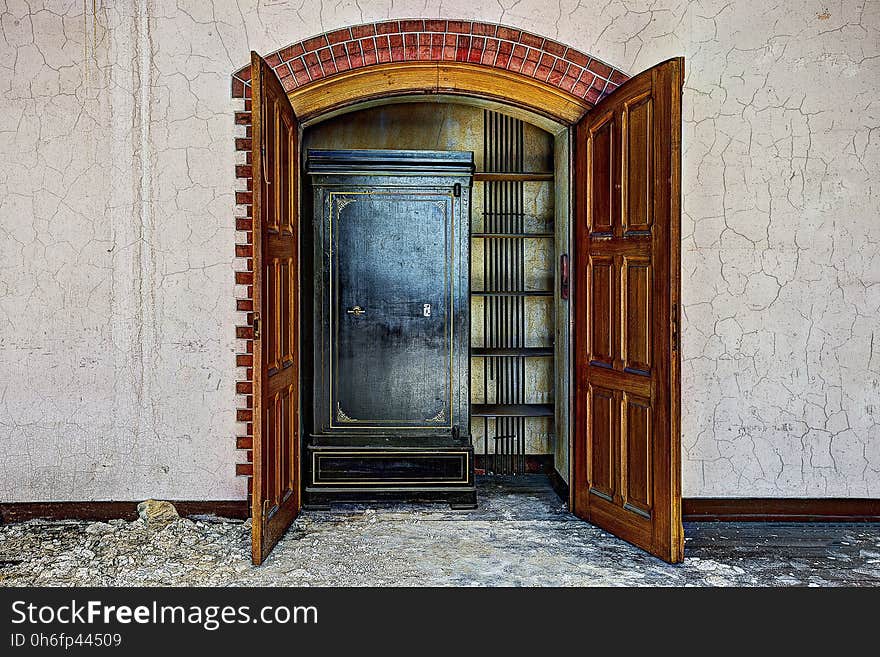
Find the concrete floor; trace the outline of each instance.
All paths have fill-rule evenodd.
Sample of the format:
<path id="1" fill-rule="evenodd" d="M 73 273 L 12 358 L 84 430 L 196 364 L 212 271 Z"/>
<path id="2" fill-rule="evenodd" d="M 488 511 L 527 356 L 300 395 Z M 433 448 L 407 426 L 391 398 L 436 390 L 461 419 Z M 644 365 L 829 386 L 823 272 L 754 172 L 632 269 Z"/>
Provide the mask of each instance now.
<path id="1" fill-rule="evenodd" d="M 328 512 L 304 511 L 261 568 L 249 564 L 249 523 L 208 517 L 180 520 L 159 531 L 148 529 L 142 521 L 101 523 L 32 521 L 0 527 L 0 586 L 23 585 L 179 585 L 225 585 L 422 586 L 427 585 L 620 586 L 880 586 L 880 524 L 687 523 L 686 562 L 670 566 L 572 516 L 542 476 L 482 478 L 479 484 L 480 507 L 474 511 L 452 511 L 442 505 L 399 505 L 376 508 L 348 504 Z"/>

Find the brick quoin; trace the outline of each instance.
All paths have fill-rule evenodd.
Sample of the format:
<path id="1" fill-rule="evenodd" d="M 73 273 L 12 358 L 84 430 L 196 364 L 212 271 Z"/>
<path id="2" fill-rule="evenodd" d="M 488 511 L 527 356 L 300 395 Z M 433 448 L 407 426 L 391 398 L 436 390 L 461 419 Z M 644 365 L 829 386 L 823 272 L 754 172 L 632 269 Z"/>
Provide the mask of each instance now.
<path id="1" fill-rule="evenodd" d="M 594 105 L 628 79 L 627 74 L 592 56 L 550 39 L 515 28 L 488 23 L 459 20 L 414 19 L 386 21 L 353 26 L 310 37 L 263 56 L 288 92 L 345 72 L 384 63 L 403 61 L 465 62 L 534 78 Z M 236 365 L 241 371 L 235 389 L 243 405 L 236 409 L 236 420 L 245 427 L 235 438 L 236 448 L 243 451 L 244 462 L 236 465 L 236 475 L 248 477 L 248 500 L 250 504 L 253 468 L 252 464 L 253 408 L 252 386 L 253 366 L 253 332 L 249 325 L 252 321 L 253 301 L 252 220 L 251 135 L 250 65 L 232 74 L 231 97 L 244 100 L 244 110 L 235 112 L 235 124 L 245 127 L 245 137 L 236 137 L 235 149 L 246 153 L 244 163 L 237 163 L 235 173 L 237 181 L 235 225 L 241 237 L 235 246 L 235 257 L 245 260 L 245 269 L 234 272 L 236 285 L 245 287 L 245 294 L 236 298 L 236 311 L 246 313 L 245 323 L 236 327 L 236 336 L 244 349 L 236 355 Z"/>

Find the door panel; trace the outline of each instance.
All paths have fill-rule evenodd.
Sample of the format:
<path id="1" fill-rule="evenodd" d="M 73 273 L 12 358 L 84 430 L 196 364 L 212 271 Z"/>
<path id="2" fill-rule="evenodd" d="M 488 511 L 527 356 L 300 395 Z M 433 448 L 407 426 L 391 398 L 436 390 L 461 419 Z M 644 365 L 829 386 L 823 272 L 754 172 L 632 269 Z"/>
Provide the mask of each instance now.
<path id="1" fill-rule="evenodd" d="M 265 300 L 264 325 L 266 344 L 265 354 L 267 361 L 267 374 L 274 375 L 280 368 L 280 360 L 279 351 L 280 337 L 281 313 L 278 304 L 278 299 L 280 283 L 280 269 L 278 259 L 272 258 L 264 267 L 264 280 L 266 292 Z"/>
<path id="2" fill-rule="evenodd" d="M 331 343 L 330 426 L 351 429 L 386 428 L 418 428 L 431 429 L 451 427 L 452 325 L 452 200 L 448 193 L 426 189 L 334 194 L 331 202 L 330 251 Z"/>
<path id="3" fill-rule="evenodd" d="M 621 216 L 624 235 L 629 236 L 634 233 L 650 231 L 652 222 L 652 182 L 651 178 L 653 133 L 652 118 L 652 99 L 650 93 L 634 96 L 631 102 L 625 102 L 621 113 L 622 137 L 622 149 L 625 157 L 622 172 L 624 188 L 622 200 L 625 204 Z"/>
<path id="4" fill-rule="evenodd" d="M 624 372 L 646 375 L 650 374 L 651 364 L 651 344 L 652 290 L 651 286 L 652 270 L 649 258 L 623 256 L 621 280 L 623 289 L 621 295 L 623 304 L 622 313 L 622 328 L 624 332 L 622 345 L 622 356 Z"/>
<path id="5" fill-rule="evenodd" d="M 683 534 L 681 519 L 678 317 L 679 308 L 680 138 L 683 60 L 674 58 L 631 79 L 597 105 L 576 127 L 574 196 L 575 206 L 574 320 L 574 467 L 572 503 L 575 514 L 672 563 L 683 559 Z"/>
<path id="6" fill-rule="evenodd" d="M 614 393 L 607 389 L 591 387 L 589 393 L 589 400 L 591 415 L 591 424 L 590 428 L 593 438 L 590 445 L 589 483 L 591 492 L 609 500 L 613 500 L 614 490 L 614 452 L 615 412 Z"/>
<path id="7" fill-rule="evenodd" d="M 589 184 L 593 192 L 587 202 L 589 210 L 588 223 L 591 232 L 597 235 L 602 234 L 611 235 L 615 217 L 614 208 L 614 185 L 616 181 L 614 144 L 615 118 L 612 113 L 606 113 L 590 129 L 587 147 L 589 151 Z"/>
<path id="8" fill-rule="evenodd" d="M 651 489 L 652 475 L 651 414 L 650 400 L 624 393 L 622 405 L 623 421 L 622 425 L 624 438 L 622 443 L 625 453 L 623 458 L 625 479 L 624 492 L 625 503 L 638 513 L 650 518 L 652 493 Z"/>
<path id="9" fill-rule="evenodd" d="M 590 254 L 589 279 L 591 304 L 590 313 L 590 354 L 589 361 L 593 366 L 613 367 L 614 357 L 614 331 L 615 325 L 613 313 L 615 278 L 613 257 L 598 256 L 594 257 Z"/>
<path id="10" fill-rule="evenodd" d="M 254 416 L 252 512 L 252 559 L 255 564 L 261 563 L 298 513 L 300 504 L 299 459 L 300 431 L 299 371 L 299 327 L 298 160 L 298 123 L 283 88 L 272 70 L 256 53 L 252 53 L 252 160 L 254 187 L 253 213 L 254 303 Z"/>
<path id="11" fill-rule="evenodd" d="M 297 284 L 295 279 L 296 267 L 292 258 L 285 258 L 280 261 L 279 291 L 281 320 L 280 325 L 280 350 L 279 355 L 281 365 L 286 367 L 293 362 L 294 356 L 293 351 L 295 342 L 294 335 L 297 329 L 295 324 L 296 314 L 290 311 L 296 307 L 296 296 Z"/>

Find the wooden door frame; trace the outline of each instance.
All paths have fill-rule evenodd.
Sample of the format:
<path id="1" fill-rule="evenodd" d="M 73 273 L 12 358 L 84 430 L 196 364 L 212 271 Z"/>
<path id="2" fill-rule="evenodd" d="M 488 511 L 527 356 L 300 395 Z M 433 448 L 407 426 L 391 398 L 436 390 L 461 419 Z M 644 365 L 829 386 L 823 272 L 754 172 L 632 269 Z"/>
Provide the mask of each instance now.
<path id="1" fill-rule="evenodd" d="M 287 93 L 300 122 L 300 138 L 305 129 L 342 115 L 371 108 L 393 104 L 420 102 L 461 104 L 505 113 L 541 128 L 553 136 L 555 149 L 563 151 L 564 163 L 556 165 L 557 186 L 564 185 L 565 208 L 556 212 L 566 217 L 566 231 L 562 236 L 564 244 L 571 245 L 573 209 L 571 199 L 574 129 L 578 121 L 592 109 L 591 104 L 550 84 L 505 71 L 462 63 L 430 63 L 414 61 L 375 66 L 351 71 L 318 81 Z M 574 462 L 573 422 L 570 417 L 572 406 L 570 394 L 561 401 L 568 409 L 569 419 L 565 433 L 556 435 L 566 443 L 568 452 L 568 482 L 572 481 Z M 572 354 L 574 313 L 567 313 L 568 344 L 559 346 L 566 351 L 568 369 L 554 373 L 555 384 L 561 374 L 571 379 L 574 360 Z M 569 507 L 572 492 L 569 487 Z M 306 153 L 300 152 L 301 161 Z"/>
<path id="2" fill-rule="evenodd" d="M 564 185 L 564 207 L 555 209 L 557 228 L 554 248 L 557 254 L 569 252 L 572 272 L 575 255 L 570 252 L 573 236 L 572 230 L 574 213 L 572 204 L 574 141 L 576 123 L 592 110 L 592 106 L 571 95 L 578 113 L 569 111 L 573 106 L 558 102 L 560 90 L 545 84 L 531 84 L 521 87 L 530 93 L 526 98 L 500 100 L 491 94 L 482 93 L 479 87 L 488 83 L 486 75 L 494 75 L 498 71 L 482 69 L 477 79 L 472 76 L 473 66 L 461 65 L 445 65 L 451 78 L 456 71 L 463 76 L 456 84 L 458 91 L 439 90 L 429 85 L 430 76 L 422 78 L 424 85 L 416 92 L 406 83 L 399 90 L 386 83 L 382 93 L 371 92 L 372 87 L 357 75 L 365 71 L 356 71 L 350 76 L 338 76 L 322 82 L 321 87 L 326 90 L 334 84 L 319 108 L 314 103 L 323 97 L 311 93 L 308 87 L 287 94 L 299 118 L 299 111 L 311 112 L 300 123 L 300 141 L 304 130 L 341 115 L 393 104 L 416 103 L 444 103 L 464 105 L 506 113 L 542 129 L 553 137 L 554 152 L 563 156 L 555 162 L 556 186 Z M 556 436 L 565 440 L 568 455 L 567 481 L 572 483 L 574 473 L 573 406 L 572 389 L 570 385 L 566 398 L 557 398 L 556 405 L 563 403 L 567 409 L 566 431 Z M 553 372 L 554 386 L 558 383 L 561 374 L 570 381 L 573 375 L 574 313 L 567 312 L 565 329 L 568 340 L 559 347 L 564 349 L 568 367 Z M 414 62 L 395 66 L 425 76 L 426 67 L 424 63 Z M 368 77 L 373 82 L 386 79 L 390 69 L 383 69 Z M 569 309 L 574 298 L 575 283 L 571 280 L 569 297 L 566 301 Z M 555 108 L 553 112 L 536 113 L 532 107 Z M 569 484 L 567 502 L 572 509 L 573 489 Z M 559 233 L 560 217 L 565 217 L 564 233 Z M 354 78 L 358 84 L 349 91 L 347 85 Z M 335 98 L 346 97 L 346 102 L 337 104 Z M 566 249 L 559 249 L 560 237 Z M 555 200 L 558 205 L 560 195 L 557 190 Z M 304 149 L 300 155 L 302 160 L 306 157 Z M 406 79 L 413 83 L 415 75 Z M 554 284 L 560 284 L 557 276 Z"/>
<path id="3" fill-rule="evenodd" d="M 300 120 L 310 123 L 361 106 L 390 103 L 409 96 L 425 102 L 451 100 L 496 109 L 544 128 L 557 137 L 557 143 L 569 144 L 567 128 L 630 77 L 625 72 L 590 53 L 518 27 L 476 20 L 439 18 L 376 21 L 346 26 L 289 43 L 263 56 L 283 86 Z M 250 148 L 252 66 L 248 64 L 231 73 L 230 92 L 240 103 L 235 114 L 235 151 L 239 151 L 235 164 L 236 241 L 235 256 L 236 309 L 241 313 L 236 332 L 237 342 L 236 366 L 242 368 L 236 378 L 238 435 L 235 444 L 241 455 L 235 474 L 249 478 L 253 473 L 252 445 L 253 407 L 253 329 L 251 210 L 253 195 L 252 164 L 244 155 Z"/>
<path id="4" fill-rule="evenodd" d="M 301 130 L 340 115 L 372 107 L 397 103 L 416 102 L 457 103 L 502 111 L 540 127 L 553 135 L 557 146 L 566 145 L 565 180 L 556 182 L 564 184 L 568 202 L 565 211 L 569 221 L 565 241 L 569 244 L 570 271 L 574 271 L 576 254 L 571 252 L 573 219 L 573 180 L 574 134 L 577 123 L 593 109 L 593 104 L 546 82 L 500 69 L 461 62 L 435 62 L 412 61 L 381 64 L 349 71 L 318 80 L 290 91 L 287 95 L 300 121 Z M 573 421 L 569 421 L 565 435 L 568 451 L 569 508 L 573 503 L 573 477 L 576 460 Z M 569 380 L 574 374 L 574 314 L 569 312 L 567 329 L 569 334 L 567 349 Z M 565 401 L 569 409 L 573 409 L 573 385 Z M 240 474 L 249 474 L 253 467 L 243 463 L 238 470 Z M 569 300 L 575 299 L 577 281 L 572 280 Z M 239 327 L 239 337 L 247 337 L 248 327 Z M 247 411 L 239 410 L 239 418 L 247 417 Z M 238 441 L 247 446 L 246 438 Z"/>
<path id="5" fill-rule="evenodd" d="M 288 97 L 301 123 L 308 125 L 351 110 L 353 106 L 363 107 L 365 103 L 384 104 L 390 99 L 415 96 L 430 102 L 440 96 L 449 96 L 469 99 L 473 102 L 494 102 L 504 106 L 515 115 L 517 109 L 525 111 L 540 128 L 543 119 L 566 126 L 575 125 L 594 105 L 545 82 L 500 69 L 459 62 L 427 62 L 414 61 L 383 64 L 350 71 L 317 81 L 289 92 Z"/>

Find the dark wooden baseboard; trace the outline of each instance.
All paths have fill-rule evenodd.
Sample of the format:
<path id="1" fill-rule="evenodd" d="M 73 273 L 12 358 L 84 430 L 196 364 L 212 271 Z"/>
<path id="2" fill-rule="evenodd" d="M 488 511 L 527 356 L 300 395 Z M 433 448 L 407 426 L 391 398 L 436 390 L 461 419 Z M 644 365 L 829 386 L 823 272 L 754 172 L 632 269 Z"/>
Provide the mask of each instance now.
<path id="1" fill-rule="evenodd" d="M 793 522 L 880 522 L 880 499 L 850 498 L 683 498 L 683 520 L 688 521 Z"/>
<path id="2" fill-rule="evenodd" d="M 100 521 L 107 521 L 113 519 L 124 519 L 130 521 L 138 518 L 136 501 L 82 501 L 80 502 L 28 502 L 0 503 L 0 519 L 3 523 L 24 521 L 34 519 L 48 519 L 53 520 L 70 519 Z M 249 511 L 246 500 L 219 500 L 181 501 L 171 500 L 181 516 L 210 515 L 241 519 L 249 518 Z"/>
<path id="3" fill-rule="evenodd" d="M 551 467 L 550 471 L 546 473 L 553 489 L 563 502 L 569 503 L 569 486 L 568 484 L 554 467 Z"/>
<path id="4" fill-rule="evenodd" d="M 526 454 L 525 459 L 526 473 L 533 474 L 548 473 L 553 470 L 554 458 L 553 454 Z M 488 469 L 491 469 L 493 459 L 493 455 L 486 456 L 477 452 L 474 456 L 476 474 L 485 474 Z"/>
<path id="5" fill-rule="evenodd" d="M 795 522 L 880 522 L 880 499 L 850 498 L 683 498 L 683 520 L 688 521 Z M 38 518 L 54 520 L 69 519 L 104 521 L 120 518 L 131 521 L 137 518 L 136 501 L 86 501 L 82 502 L 30 502 L 0 503 L 0 519 L 3 523 L 24 521 Z M 172 501 L 181 516 L 212 515 L 241 519 L 250 517 L 246 500 L 202 501 Z M 552 465 L 547 474 L 554 489 L 562 500 L 568 500 L 569 487 Z"/>

